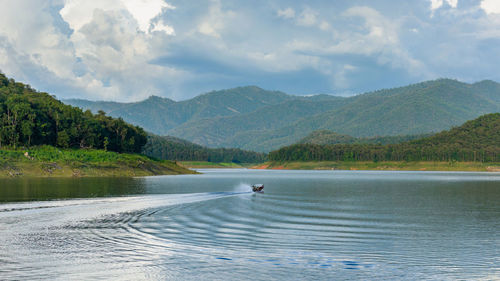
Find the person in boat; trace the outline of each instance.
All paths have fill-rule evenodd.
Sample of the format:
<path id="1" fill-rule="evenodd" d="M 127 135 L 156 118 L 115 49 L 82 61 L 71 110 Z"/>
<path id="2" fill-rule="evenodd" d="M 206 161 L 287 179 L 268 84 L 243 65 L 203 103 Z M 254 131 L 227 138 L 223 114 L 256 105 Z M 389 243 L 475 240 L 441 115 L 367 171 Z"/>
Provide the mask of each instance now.
<path id="1" fill-rule="evenodd" d="M 264 185 L 262 184 L 254 184 L 256 185 L 252 185 L 252 188 L 253 192 L 262 192 L 263 188 L 264 190 Z"/>

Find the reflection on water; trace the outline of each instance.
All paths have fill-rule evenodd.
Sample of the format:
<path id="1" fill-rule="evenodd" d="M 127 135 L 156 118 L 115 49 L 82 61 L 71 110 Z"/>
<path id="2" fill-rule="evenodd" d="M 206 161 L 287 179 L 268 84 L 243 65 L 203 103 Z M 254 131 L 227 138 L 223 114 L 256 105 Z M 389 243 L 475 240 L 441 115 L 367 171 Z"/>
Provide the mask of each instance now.
<path id="1" fill-rule="evenodd" d="M 126 280 L 149 279 L 287 279 L 437 279 L 441 280 L 472 279 L 491 279 L 500 276 L 500 210 L 500 175 L 479 173 L 436 173 L 400 172 L 203 170 L 203 175 L 172 176 L 129 179 L 57 179 L 0 181 L 0 200 L 9 202 L 0 204 L 0 279 L 121 279 Z M 266 183 L 265 194 L 255 194 L 249 191 L 251 183 Z"/>
<path id="2" fill-rule="evenodd" d="M 0 179 L 0 202 L 27 201 L 52 200 L 57 199 L 78 198 L 120 196 L 132 194 L 145 194 L 144 179 L 140 178 L 23 178 L 21 179 Z"/>

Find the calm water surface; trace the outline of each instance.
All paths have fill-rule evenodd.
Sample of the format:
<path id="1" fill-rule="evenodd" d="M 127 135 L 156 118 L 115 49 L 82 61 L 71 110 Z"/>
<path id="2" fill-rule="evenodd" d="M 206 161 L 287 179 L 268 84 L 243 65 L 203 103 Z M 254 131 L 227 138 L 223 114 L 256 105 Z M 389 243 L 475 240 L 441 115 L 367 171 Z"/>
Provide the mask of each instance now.
<path id="1" fill-rule="evenodd" d="M 289 280 L 319 279 L 348 280 L 356 279 L 371 280 L 417 279 L 448 280 L 464 279 L 483 280 L 500 279 L 500 173 L 319 171 L 202 170 L 203 175 L 170 176 L 129 179 L 32 179 L 0 180 L 0 280 L 48 279 L 53 280 L 93 280 L 97 279 L 152 280 L 178 279 L 183 280 L 255 280 L 266 279 Z M 265 183 L 265 194 L 256 194 L 249 192 L 251 183 Z"/>

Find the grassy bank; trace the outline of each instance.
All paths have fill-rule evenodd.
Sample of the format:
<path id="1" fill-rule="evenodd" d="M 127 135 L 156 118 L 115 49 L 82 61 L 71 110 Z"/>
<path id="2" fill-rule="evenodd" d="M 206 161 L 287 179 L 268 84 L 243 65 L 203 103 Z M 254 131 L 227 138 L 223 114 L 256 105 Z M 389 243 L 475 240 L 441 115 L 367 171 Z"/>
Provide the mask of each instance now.
<path id="1" fill-rule="evenodd" d="M 463 162 L 360 162 L 342 161 L 338 162 L 328 161 L 322 162 L 268 162 L 262 165 L 252 167 L 258 169 L 286 169 L 309 170 L 391 170 L 414 171 L 470 171 L 493 172 L 500 172 L 500 163 Z"/>
<path id="2" fill-rule="evenodd" d="M 41 146 L 27 149 L 0 149 L 0 178 L 25 176 L 26 177 L 122 177 L 143 176 L 162 175 L 191 174 L 195 172 L 178 165 L 170 161 L 156 160 L 142 155 L 119 153 L 100 150 L 74 149 L 60 149 L 49 146 Z"/>
<path id="3" fill-rule="evenodd" d="M 202 161 L 183 161 L 179 162 L 176 163 L 178 163 L 182 166 L 188 168 L 241 168 L 247 168 L 255 166 L 255 163 L 239 163 L 241 164 L 233 163 L 218 163 Z"/>

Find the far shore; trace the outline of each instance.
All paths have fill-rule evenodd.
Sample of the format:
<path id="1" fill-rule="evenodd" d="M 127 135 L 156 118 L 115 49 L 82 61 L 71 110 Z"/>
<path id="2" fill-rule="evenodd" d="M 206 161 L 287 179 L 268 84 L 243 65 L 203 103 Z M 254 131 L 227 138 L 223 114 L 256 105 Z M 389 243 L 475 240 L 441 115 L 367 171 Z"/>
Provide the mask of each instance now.
<path id="1" fill-rule="evenodd" d="M 325 161 L 318 162 L 268 162 L 251 167 L 252 169 L 299 170 L 371 170 L 394 171 L 465 171 L 488 172 L 500 172 L 500 163 L 463 162 L 359 162 L 345 161 L 341 162 Z"/>
<path id="2" fill-rule="evenodd" d="M 187 168 L 194 169 L 215 168 L 232 168 L 236 169 L 241 168 L 250 168 L 260 164 L 252 163 L 237 163 L 229 162 L 231 163 L 220 162 L 194 161 L 177 161 L 176 163 L 181 166 Z"/>

